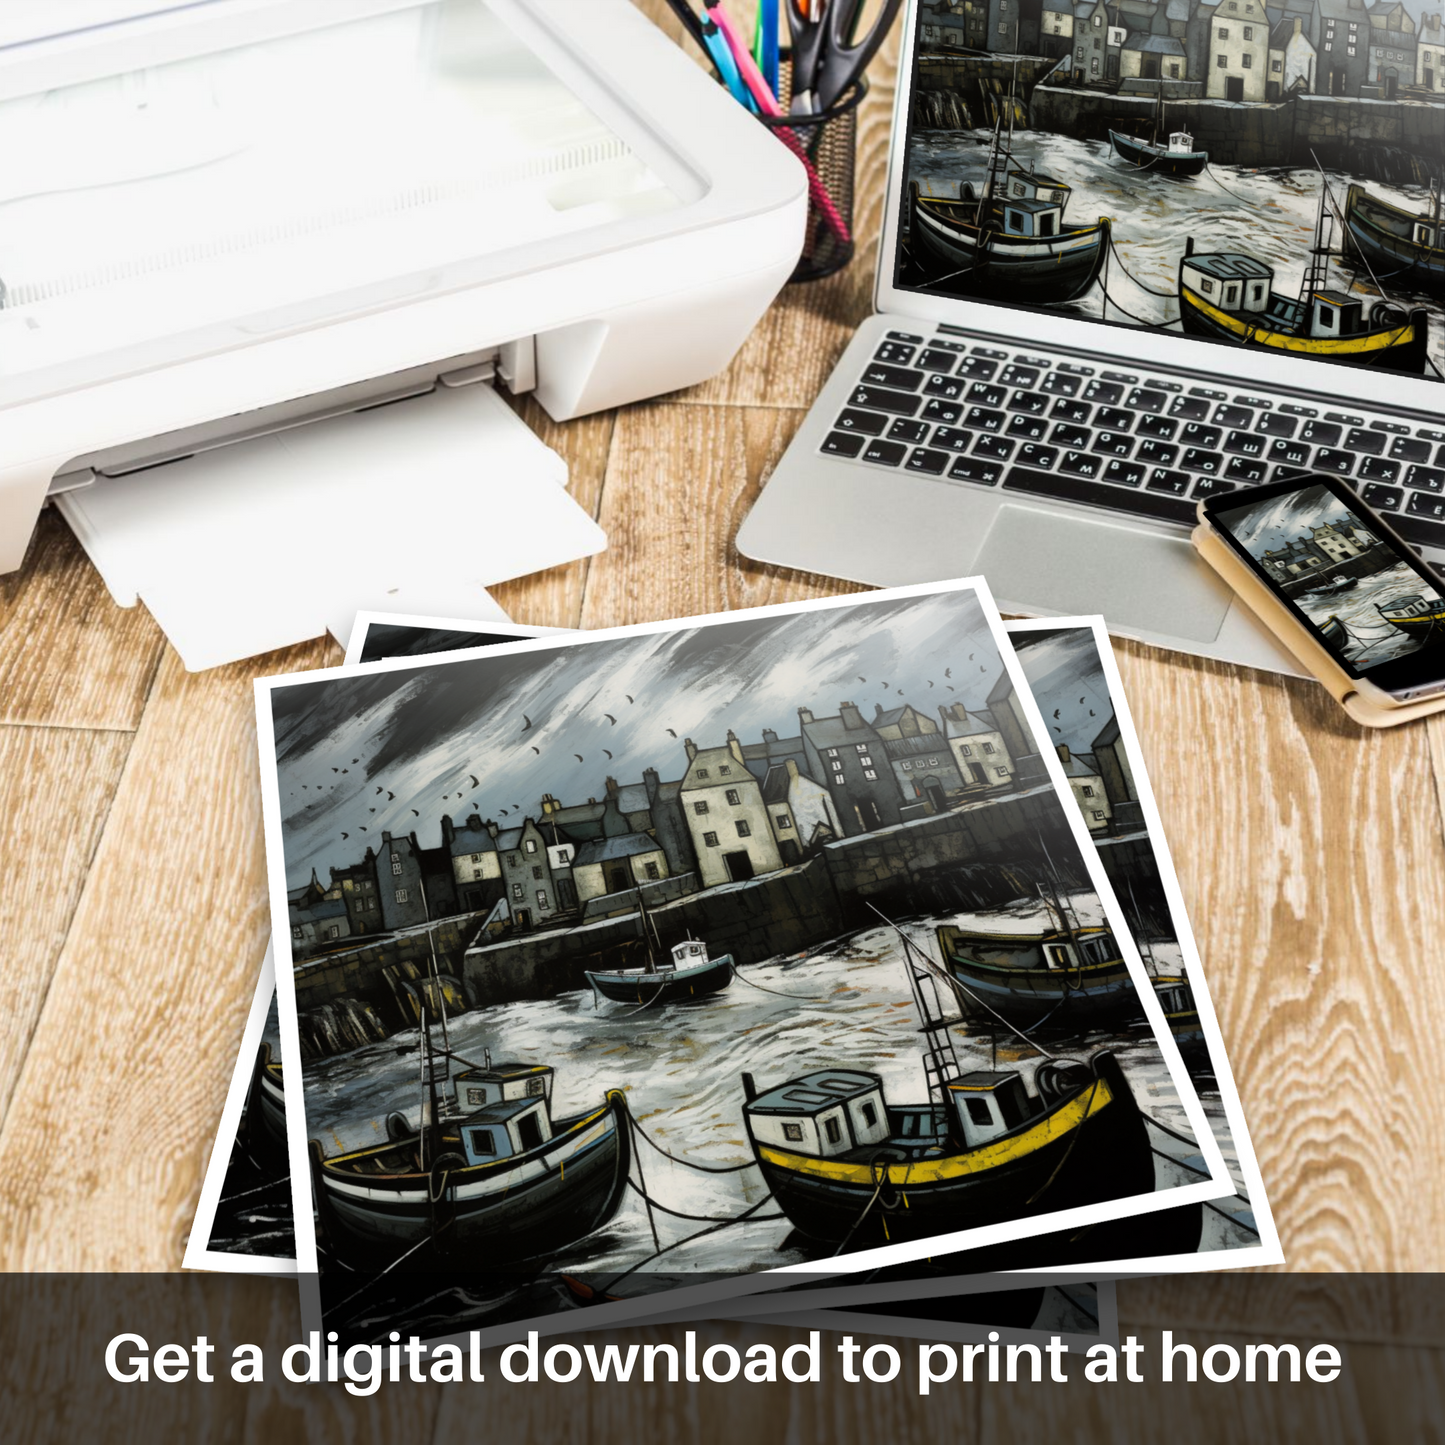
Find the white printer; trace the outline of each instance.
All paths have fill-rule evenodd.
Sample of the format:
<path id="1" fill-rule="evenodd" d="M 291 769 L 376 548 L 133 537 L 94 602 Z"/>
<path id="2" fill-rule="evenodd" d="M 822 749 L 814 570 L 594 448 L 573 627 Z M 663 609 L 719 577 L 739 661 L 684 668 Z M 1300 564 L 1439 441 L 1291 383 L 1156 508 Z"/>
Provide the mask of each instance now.
<path id="1" fill-rule="evenodd" d="M 532 393 L 558 421 L 686 386 L 723 369 L 788 276 L 801 247 L 808 189 L 800 163 L 626 0 L 11 0 L 0 19 L 0 573 L 18 567 L 45 499 L 55 496 L 122 604 L 143 598 L 197 667 L 315 634 L 363 605 L 464 616 L 465 591 L 598 549 L 602 536 L 559 487 L 566 471 L 490 388 Z M 204 633 L 279 596 L 270 620 L 210 647 Z"/>

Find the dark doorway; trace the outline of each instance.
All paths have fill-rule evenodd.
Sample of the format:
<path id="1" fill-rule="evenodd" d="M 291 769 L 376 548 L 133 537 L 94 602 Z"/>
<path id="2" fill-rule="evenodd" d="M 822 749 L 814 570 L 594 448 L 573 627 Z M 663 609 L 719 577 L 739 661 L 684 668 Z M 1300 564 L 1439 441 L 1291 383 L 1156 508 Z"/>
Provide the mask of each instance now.
<path id="1" fill-rule="evenodd" d="M 1281 90 L 1279 81 L 1270 80 L 1267 84 L 1267 92 L 1266 99 L 1271 102 L 1278 101 L 1280 97 Z"/>
<path id="2" fill-rule="evenodd" d="M 1328 93 L 1332 96 L 1344 96 L 1346 86 L 1346 70 L 1341 67 L 1331 68 L 1329 79 Z"/>
<path id="3" fill-rule="evenodd" d="M 1243 77 L 1229 75 L 1226 79 L 1226 100 L 1232 102 L 1242 102 L 1244 98 L 1244 82 Z"/>
<path id="4" fill-rule="evenodd" d="M 796 839 L 789 838 L 782 841 L 780 845 L 780 855 L 784 864 L 790 866 L 801 861 L 801 851 Z"/>
<path id="5" fill-rule="evenodd" d="M 531 926 L 531 919 L 530 910 L 526 909 L 516 909 L 514 912 L 514 921 L 519 928 L 527 928 Z"/>
<path id="6" fill-rule="evenodd" d="M 944 791 L 940 783 L 935 779 L 929 779 L 924 786 L 924 790 L 935 811 L 940 813 L 945 810 L 946 806 Z"/>
<path id="7" fill-rule="evenodd" d="M 624 891 L 630 888 L 632 884 L 628 869 L 625 864 L 609 864 L 604 867 L 604 876 L 607 893 L 614 893 Z"/>
<path id="8" fill-rule="evenodd" d="M 878 806 L 874 800 L 868 799 L 865 805 L 867 812 L 871 817 L 873 827 L 882 827 L 884 821 Z"/>
<path id="9" fill-rule="evenodd" d="M 746 851 L 730 852 L 722 856 L 731 881 L 739 882 L 751 880 L 754 876 L 754 870 L 750 856 Z"/>
<path id="10" fill-rule="evenodd" d="M 1107 78 L 1112 81 L 1119 79 L 1119 59 L 1118 55 L 1109 55 L 1107 62 Z"/>
<path id="11" fill-rule="evenodd" d="M 1147 79 L 1160 79 L 1160 61 L 1158 56 L 1153 54 L 1146 54 L 1141 57 L 1141 77 Z"/>
<path id="12" fill-rule="evenodd" d="M 982 766 L 976 763 L 969 764 L 972 780 L 975 784 L 985 784 L 987 780 L 986 774 Z"/>
<path id="13" fill-rule="evenodd" d="M 1398 86 L 1398 71 L 1391 69 L 1385 72 L 1383 78 L 1383 99 L 1392 100 L 1396 98 Z"/>

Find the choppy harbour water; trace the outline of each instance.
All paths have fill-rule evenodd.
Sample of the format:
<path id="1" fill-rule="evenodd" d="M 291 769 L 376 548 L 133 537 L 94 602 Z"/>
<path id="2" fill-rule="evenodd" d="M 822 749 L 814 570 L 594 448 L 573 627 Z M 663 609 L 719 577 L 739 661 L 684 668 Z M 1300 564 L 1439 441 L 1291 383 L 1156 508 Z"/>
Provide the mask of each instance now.
<path id="1" fill-rule="evenodd" d="M 754 1167 L 726 1175 L 697 1173 L 686 1162 L 715 1166 L 745 1163 L 752 1157 L 742 1120 L 744 1070 L 764 1089 L 809 1070 L 842 1064 L 878 1072 L 890 1103 L 923 1101 L 926 1091 L 918 1025 L 899 938 L 881 924 L 799 957 L 775 959 L 743 969 L 727 991 L 697 1004 L 637 1012 L 595 1001 L 587 991 L 473 1011 L 449 1020 L 450 1047 L 463 1057 L 546 1063 L 555 1067 L 554 1117 L 598 1106 L 609 1088 L 623 1089 L 641 1129 L 678 1164 L 639 1141 L 637 1151 L 649 1196 L 670 1211 L 706 1219 L 730 1218 L 755 1205 L 762 1216 L 777 1214 Z M 612 1223 L 559 1253 L 549 1268 L 594 1279 L 630 1272 L 631 1291 L 691 1282 L 699 1277 L 802 1263 L 808 1258 L 785 1219 L 763 1218 L 694 1238 L 706 1224 L 649 1211 L 631 1190 Z M 305 1067 L 308 1128 L 330 1154 L 384 1139 L 386 1115 L 398 1108 L 414 1123 L 420 1114 L 419 1035 L 415 1030 Z M 1083 1058 L 1104 1046 L 1115 1049 L 1144 1112 L 1181 1134 L 1190 1132 L 1181 1102 L 1151 1033 L 1143 1026 L 1048 1041 L 1049 1050 Z M 955 1050 L 964 1069 L 1019 1067 L 1029 1082 L 1042 1054 L 1015 1034 L 970 1024 L 954 1030 Z M 1009 910 L 914 919 L 901 925 L 913 942 L 937 958 L 936 926 L 944 921 L 979 927 L 1043 925 L 1040 907 L 1030 899 Z M 523 1291 L 522 1297 L 472 1302 L 494 1322 L 557 1307 L 562 1296 Z M 1180 1162 L 1156 1164 L 1161 1187 L 1189 1182 L 1202 1161 L 1195 1148 L 1161 1136 L 1154 1141 Z M 1238 1167 L 1217 1100 L 1205 1100 L 1232 1169 Z M 1071 905 L 1083 924 L 1100 919 L 1097 899 L 1075 895 Z M 1162 973 L 1177 972 L 1176 953 L 1163 945 L 1156 959 Z M 1211 1215 L 1206 1240 L 1233 1226 Z M 666 1253 L 655 1260 L 654 1227 Z"/>
<path id="2" fill-rule="evenodd" d="M 1314 622 L 1323 623 L 1335 615 L 1350 631 L 1351 643 L 1343 652 L 1347 659 L 1363 666 L 1369 666 L 1419 650 L 1420 638 L 1404 632 L 1386 621 L 1377 609 L 1417 596 L 1438 597 L 1439 593 L 1427 584 L 1409 567 L 1402 563 L 1384 571 L 1359 579 L 1354 587 L 1338 593 L 1306 592 L 1293 600 Z"/>
<path id="3" fill-rule="evenodd" d="M 1241 251 L 1275 268 L 1274 290 L 1291 297 L 1298 293 L 1313 235 L 1322 182 L 1319 171 L 1293 168 L 1254 168 L 1212 165 L 1198 178 L 1178 180 L 1145 172 L 1117 158 L 1107 141 L 1085 141 L 1044 131 L 1017 131 L 1011 146 L 1016 161 L 1072 185 L 1065 221 L 1082 225 L 1109 216 L 1119 263 L 1112 260 L 1107 273 L 1108 301 L 1101 284 L 1062 310 L 1067 314 L 1178 330 L 1177 276 L 1187 237 L 1193 236 L 1198 252 Z M 992 131 L 916 131 L 909 147 L 909 174 L 925 193 L 953 197 L 964 180 L 982 187 Z M 1424 187 L 1391 185 L 1335 172 L 1325 173 L 1335 202 L 1342 207 L 1349 183 L 1360 180 L 1374 196 L 1417 211 L 1426 205 L 1429 195 Z M 1390 298 L 1430 312 L 1430 357 L 1445 372 L 1445 310 L 1437 298 L 1401 290 Z M 1363 269 L 1359 275 L 1338 257 L 1340 227 L 1336 219 L 1331 284 L 1369 299 L 1380 294 Z"/>

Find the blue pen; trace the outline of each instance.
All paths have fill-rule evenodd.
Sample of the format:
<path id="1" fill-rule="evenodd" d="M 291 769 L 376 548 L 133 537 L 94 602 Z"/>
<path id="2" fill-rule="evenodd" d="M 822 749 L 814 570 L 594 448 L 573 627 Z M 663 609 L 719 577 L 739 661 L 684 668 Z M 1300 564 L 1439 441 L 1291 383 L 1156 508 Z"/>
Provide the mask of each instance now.
<path id="1" fill-rule="evenodd" d="M 705 17 L 702 21 L 702 40 L 723 82 L 738 101 L 755 111 L 756 107 L 750 92 L 742 78 L 728 43 L 713 20 Z"/>
<path id="2" fill-rule="evenodd" d="M 757 60 L 764 79 L 775 97 L 779 92 L 779 0 L 759 0 L 758 21 L 761 44 Z"/>

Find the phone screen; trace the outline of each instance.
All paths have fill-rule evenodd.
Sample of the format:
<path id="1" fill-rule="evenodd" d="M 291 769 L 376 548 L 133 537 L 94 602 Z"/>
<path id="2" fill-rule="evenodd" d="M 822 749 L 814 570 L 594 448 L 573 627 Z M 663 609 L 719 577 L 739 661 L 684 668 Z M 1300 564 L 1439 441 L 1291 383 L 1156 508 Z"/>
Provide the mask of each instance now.
<path id="1" fill-rule="evenodd" d="M 1445 591 L 1420 560 L 1342 483 L 1322 477 L 1216 498 L 1206 510 L 1210 520 L 1299 621 L 1303 621 L 1353 678 L 1366 678 L 1397 695 L 1445 678 Z"/>

